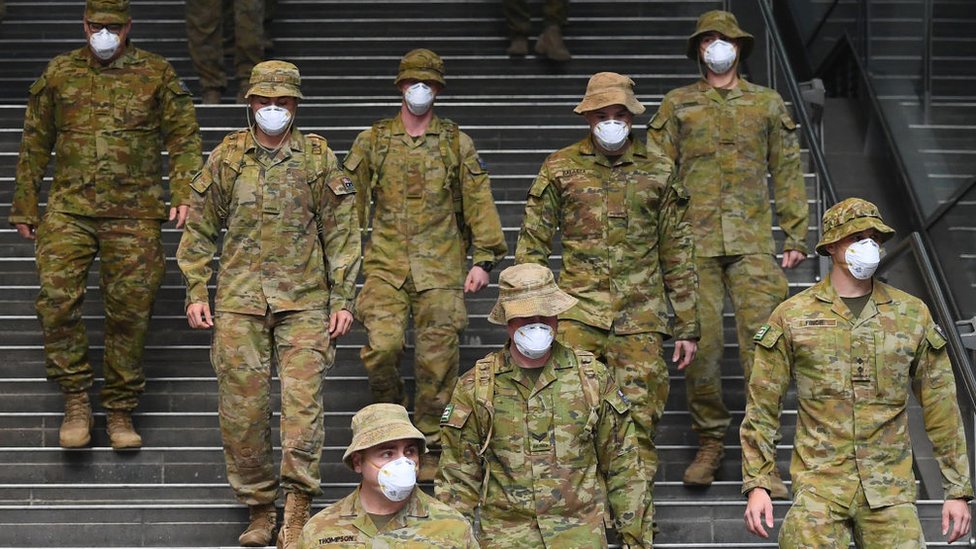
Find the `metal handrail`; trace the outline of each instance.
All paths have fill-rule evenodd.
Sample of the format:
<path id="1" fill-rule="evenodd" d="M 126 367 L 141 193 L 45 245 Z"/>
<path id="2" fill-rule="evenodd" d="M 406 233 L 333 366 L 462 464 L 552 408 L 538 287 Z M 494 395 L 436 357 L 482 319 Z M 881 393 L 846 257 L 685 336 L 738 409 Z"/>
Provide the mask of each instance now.
<path id="1" fill-rule="evenodd" d="M 976 186 L 976 178 L 975 178 L 959 189 L 944 203 L 939 206 L 923 223 L 923 228 L 926 232 L 932 227 L 966 195 Z"/>
<path id="2" fill-rule="evenodd" d="M 839 4 L 841 0 L 834 0 L 828 9 L 804 44 L 805 48 L 809 50 L 818 37 L 824 26 Z"/>

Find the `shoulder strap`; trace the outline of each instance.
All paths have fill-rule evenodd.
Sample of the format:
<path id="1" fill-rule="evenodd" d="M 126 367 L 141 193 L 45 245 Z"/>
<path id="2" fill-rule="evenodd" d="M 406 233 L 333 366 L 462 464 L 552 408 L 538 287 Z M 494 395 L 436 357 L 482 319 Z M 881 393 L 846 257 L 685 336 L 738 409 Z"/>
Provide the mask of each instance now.
<path id="1" fill-rule="evenodd" d="M 600 394 L 599 380 L 597 377 L 597 373 L 593 365 L 595 358 L 591 352 L 579 350 L 574 350 L 578 365 L 578 371 L 585 399 L 590 408 L 595 408 L 599 406 L 601 401 Z"/>
<path id="2" fill-rule="evenodd" d="M 480 504 L 485 504 L 490 476 L 490 465 L 488 461 L 487 451 L 491 441 L 493 432 L 493 417 L 494 413 L 493 396 L 495 373 L 500 361 L 503 360 L 502 353 L 494 353 L 483 358 L 476 363 L 474 377 L 474 397 L 475 401 L 474 412 L 476 426 L 481 444 L 478 451 L 478 455 L 481 461 L 483 476 L 480 498 Z"/>

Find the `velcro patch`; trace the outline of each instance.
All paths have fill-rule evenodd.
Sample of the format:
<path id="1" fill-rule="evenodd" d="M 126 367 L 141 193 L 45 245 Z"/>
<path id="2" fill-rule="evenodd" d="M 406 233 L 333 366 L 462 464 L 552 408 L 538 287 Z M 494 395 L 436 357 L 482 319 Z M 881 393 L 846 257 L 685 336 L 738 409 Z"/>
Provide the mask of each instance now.
<path id="1" fill-rule="evenodd" d="M 761 341 L 762 339 L 770 329 L 770 324 L 764 324 L 756 333 L 753 338 L 754 341 Z"/>
<path id="2" fill-rule="evenodd" d="M 768 324 L 764 324 L 759 330 L 753 338 L 755 343 L 765 348 L 770 349 L 775 346 L 776 342 L 782 335 L 782 330 L 776 326 Z"/>
<path id="3" fill-rule="evenodd" d="M 943 330 L 938 324 L 934 324 L 933 327 L 926 336 L 930 345 L 933 349 L 940 350 L 946 345 L 947 339 Z"/>
<path id="4" fill-rule="evenodd" d="M 798 321 L 794 325 L 797 327 L 833 327 L 837 326 L 837 319 L 807 319 Z"/>
<path id="5" fill-rule="evenodd" d="M 458 429 L 462 428 L 467 420 L 471 412 L 471 410 L 461 405 L 451 403 L 446 407 L 440 419 L 440 425 L 446 427 L 450 427 Z"/>

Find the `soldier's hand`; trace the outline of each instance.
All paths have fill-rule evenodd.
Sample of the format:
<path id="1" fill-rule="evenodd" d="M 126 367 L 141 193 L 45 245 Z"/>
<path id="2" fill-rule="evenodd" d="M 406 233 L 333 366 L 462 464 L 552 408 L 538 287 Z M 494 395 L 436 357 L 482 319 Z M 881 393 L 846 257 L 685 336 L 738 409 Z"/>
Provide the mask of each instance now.
<path id="1" fill-rule="evenodd" d="M 35 231 L 36 229 L 34 225 L 27 224 L 21 223 L 16 223 L 15 227 L 19 235 L 23 238 L 30 240 L 35 240 L 36 236 Z"/>
<path id="2" fill-rule="evenodd" d="M 176 220 L 176 228 L 182 228 L 184 225 L 188 215 L 188 211 L 189 207 L 186 205 L 181 205 L 179 206 L 170 208 L 169 217 L 169 221 L 173 221 Z"/>
<path id="3" fill-rule="evenodd" d="M 690 364 L 694 358 L 697 352 L 697 342 L 693 340 L 675 340 L 675 346 L 674 353 L 672 357 L 672 362 L 676 363 L 679 370 L 682 370 Z"/>
<path id="4" fill-rule="evenodd" d="M 208 303 L 191 303 L 186 310 L 186 314 L 189 326 L 195 329 L 206 329 L 214 327 L 213 321 L 209 305 Z"/>
<path id="5" fill-rule="evenodd" d="M 755 488 L 749 492 L 747 506 L 744 517 L 747 529 L 750 533 L 763 538 L 768 538 L 769 534 L 763 526 L 763 519 L 765 519 L 765 526 L 771 529 L 773 526 L 773 512 L 772 503 L 768 492 L 762 488 Z"/>
<path id="6" fill-rule="evenodd" d="M 942 513 L 942 535 L 950 534 L 946 538 L 949 544 L 959 539 L 970 531 L 971 519 L 971 515 L 968 504 L 964 499 L 949 499 L 944 502 Z M 952 524 L 951 534 L 950 531 L 950 520 Z"/>
<path id="7" fill-rule="evenodd" d="M 474 293 L 479 291 L 489 284 L 489 273 L 477 265 L 471 268 L 466 278 L 464 285 L 464 293 Z"/>
<path id="8" fill-rule="evenodd" d="M 806 255 L 800 251 L 794 250 L 786 250 L 783 254 L 783 258 L 781 264 L 782 268 L 787 269 L 791 269 L 797 266 L 806 259 Z"/>
<path id="9" fill-rule="evenodd" d="M 353 322 L 353 315 L 347 310 L 341 310 L 331 314 L 329 324 L 329 334 L 330 338 L 336 339 L 345 335 L 349 332 Z"/>

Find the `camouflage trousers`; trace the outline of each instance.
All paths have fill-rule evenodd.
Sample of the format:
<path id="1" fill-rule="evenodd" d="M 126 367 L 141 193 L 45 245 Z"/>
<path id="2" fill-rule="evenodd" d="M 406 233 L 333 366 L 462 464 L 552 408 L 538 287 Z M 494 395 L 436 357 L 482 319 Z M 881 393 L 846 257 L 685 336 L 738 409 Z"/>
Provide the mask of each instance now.
<path id="1" fill-rule="evenodd" d="M 144 345 L 155 296 L 164 275 L 164 259 L 159 221 L 150 219 L 102 219 L 48 211 L 37 229 L 36 252 L 40 289 L 36 302 L 37 313 L 43 328 L 47 378 L 58 382 L 63 392 L 76 392 L 88 390 L 93 384 L 93 371 L 88 354 L 88 338 L 82 316 L 89 270 L 98 255 L 101 288 L 105 310 L 103 371 L 105 382 L 100 394 L 102 406 L 107 409 L 130 410 L 135 408 L 145 385 L 142 364 Z"/>
<path id="2" fill-rule="evenodd" d="M 263 60 L 264 54 L 263 45 L 265 0 L 186 0 L 186 24 L 189 52 L 195 69 L 200 77 L 200 82 L 203 89 L 223 89 L 227 87 L 227 79 L 224 67 L 224 50 L 223 43 L 224 25 L 223 10 L 233 10 L 234 32 L 235 41 L 234 56 L 235 76 L 244 86 L 248 82 L 253 66 Z"/>
<path id="3" fill-rule="evenodd" d="M 863 490 L 859 488 L 851 505 L 847 507 L 821 497 L 808 490 L 802 490 L 795 497 L 793 504 L 787 514 L 781 527 L 778 540 L 780 549 L 845 549 L 849 546 L 852 530 L 855 546 L 861 549 L 916 549 L 926 547 L 916 507 L 913 503 L 905 503 L 874 509 L 870 508 L 865 498 Z"/>
<path id="4" fill-rule="evenodd" d="M 324 310 L 269 312 L 264 316 L 217 312 L 211 350 L 211 361 L 217 376 L 219 395 L 219 414 L 228 480 L 238 499 L 249 506 L 274 502 L 278 494 L 279 478 L 275 471 L 272 440 L 272 382 L 271 363 L 274 356 L 280 381 L 281 407 L 280 427 L 282 454 L 280 473 L 281 485 L 286 492 L 301 492 L 313 495 L 321 494 L 319 466 L 324 436 L 323 395 L 324 376 L 333 363 L 335 353 L 328 336 L 328 312 Z"/>
<path id="5" fill-rule="evenodd" d="M 776 307 L 788 296 L 788 281 L 773 256 L 765 254 L 695 258 L 699 280 L 698 294 L 701 335 L 695 360 L 685 370 L 688 407 L 694 429 L 700 437 L 723 439 L 732 417 L 722 399 L 721 364 L 724 347 L 723 309 L 726 292 L 730 298 L 735 316 L 740 361 L 747 384 L 750 374 L 754 355 L 752 338 Z"/>
<path id="6" fill-rule="evenodd" d="M 409 276 L 399 289 L 377 277 L 367 277 L 356 303 L 356 315 L 366 328 L 369 342 L 361 349 L 361 357 L 368 376 L 370 388 L 375 402 L 389 402 L 409 405 L 399 371 L 399 362 L 404 350 L 408 319 L 412 314 L 415 334 L 415 388 L 413 421 L 419 430 L 424 433 L 428 447 L 439 448 L 439 422 L 442 411 L 449 402 L 457 380 L 459 368 L 459 334 L 466 326 L 467 318 L 462 291 L 458 289 L 432 289 L 418 292 Z"/>
<path id="7" fill-rule="evenodd" d="M 532 33 L 531 24 L 531 13 L 528 0 L 503 0 L 503 12 L 506 19 L 510 35 L 515 36 L 528 36 Z M 567 24 L 569 0 L 544 0 L 544 26 L 555 25 L 561 28 Z"/>

